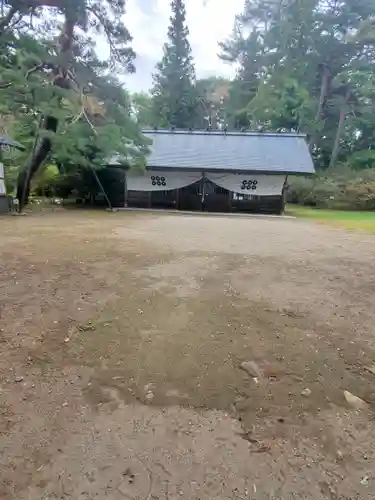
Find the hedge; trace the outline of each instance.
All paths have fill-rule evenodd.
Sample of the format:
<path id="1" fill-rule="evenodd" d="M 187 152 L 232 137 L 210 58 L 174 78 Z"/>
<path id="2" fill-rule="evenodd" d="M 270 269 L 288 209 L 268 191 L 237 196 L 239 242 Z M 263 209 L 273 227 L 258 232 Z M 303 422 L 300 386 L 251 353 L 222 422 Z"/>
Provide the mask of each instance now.
<path id="1" fill-rule="evenodd" d="M 301 205 L 312 206 L 320 208 L 330 208 L 360 210 L 375 210 L 375 169 L 369 169 L 358 171 L 354 171 L 344 166 L 340 166 L 333 170 L 318 174 L 313 177 L 290 177 L 288 180 L 287 199 L 289 203 L 296 203 Z"/>

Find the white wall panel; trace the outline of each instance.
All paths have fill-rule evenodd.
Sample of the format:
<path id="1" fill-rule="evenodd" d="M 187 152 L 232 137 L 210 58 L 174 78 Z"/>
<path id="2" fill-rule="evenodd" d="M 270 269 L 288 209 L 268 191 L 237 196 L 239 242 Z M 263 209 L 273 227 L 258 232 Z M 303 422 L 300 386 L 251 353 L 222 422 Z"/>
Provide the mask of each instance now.
<path id="1" fill-rule="evenodd" d="M 207 173 L 207 178 L 219 186 L 233 192 L 250 195 L 268 196 L 275 195 L 281 195 L 286 176 L 284 175 L 262 175 L 256 174 L 252 175 L 248 174 L 218 173 Z"/>
<path id="2" fill-rule="evenodd" d="M 200 172 L 172 171 L 155 171 L 149 170 L 141 173 L 131 171 L 127 173 L 127 189 L 137 191 L 163 191 L 177 189 L 181 188 L 194 183 L 200 180 L 202 176 Z"/>

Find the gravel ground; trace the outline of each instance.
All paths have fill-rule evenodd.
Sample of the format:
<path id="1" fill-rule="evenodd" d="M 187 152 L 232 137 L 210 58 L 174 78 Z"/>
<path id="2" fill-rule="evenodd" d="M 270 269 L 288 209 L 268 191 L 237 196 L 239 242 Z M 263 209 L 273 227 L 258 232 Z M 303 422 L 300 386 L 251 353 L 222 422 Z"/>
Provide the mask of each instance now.
<path id="1" fill-rule="evenodd" d="M 58 210 L 29 216 L 0 218 L 0 329 L 0 498 L 21 500 L 62 499 L 242 499 L 374 499 L 375 484 L 374 375 L 370 369 L 375 363 L 375 236 L 332 229 L 308 222 L 282 218 L 191 216 L 132 212 L 115 214 Z M 345 399 L 344 390 L 362 399 L 362 407 Z M 250 376 L 240 365 L 251 360 Z"/>

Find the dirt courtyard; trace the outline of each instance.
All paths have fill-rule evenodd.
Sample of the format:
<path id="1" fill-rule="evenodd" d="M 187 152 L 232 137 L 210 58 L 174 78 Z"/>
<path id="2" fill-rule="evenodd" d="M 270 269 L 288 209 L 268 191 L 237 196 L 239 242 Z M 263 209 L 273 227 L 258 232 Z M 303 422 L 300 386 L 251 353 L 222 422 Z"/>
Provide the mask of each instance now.
<path id="1" fill-rule="evenodd" d="M 89 500 L 324 499 L 373 499 L 375 495 L 375 235 L 342 231 L 297 219 L 71 211 L 55 211 L 21 217 L 2 216 L 0 223 L 0 500 Z M 361 411 L 349 405 L 343 395 L 346 389 L 368 403 Z M 251 376 L 239 367 L 241 363 L 249 360 L 258 372 Z"/>

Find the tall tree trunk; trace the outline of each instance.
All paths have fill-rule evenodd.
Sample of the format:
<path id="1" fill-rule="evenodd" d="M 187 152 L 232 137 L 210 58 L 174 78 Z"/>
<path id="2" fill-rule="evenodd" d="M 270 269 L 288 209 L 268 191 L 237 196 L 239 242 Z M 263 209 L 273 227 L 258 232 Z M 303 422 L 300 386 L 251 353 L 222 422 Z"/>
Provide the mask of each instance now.
<path id="1" fill-rule="evenodd" d="M 337 128 L 336 133 L 334 144 L 332 150 L 331 156 L 329 164 L 329 168 L 333 167 L 335 165 L 338 155 L 340 147 L 340 142 L 343 130 L 345 119 L 345 114 L 343 110 L 341 110 L 340 113 L 339 120 Z"/>
<path id="2" fill-rule="evenodd" d="M 24 206 L 28 202 L 30 191 L 30 184 L 32 178 L 46 159 L 51 150 L 52 144 L 50 138 L 45 137 L 39 139 L 37 136 L 33 151 L 25 167 L 19 173 L 17 181 L 17 197 L 19 201 L 19 209 L 22 210 Z M 55 117 L 49 116 L 43 119 L 43 124 L 39 130 L 39 134 L 44 131 L 55 132 L 57 131 L 58 121 Z"/>
<path id="3" fill-rule="evenodd" d="M 325 100 L 327 95 L 329 78 L 329 72 L 328 67 L 324 64 L 323 71 L 321 85 L 320 95 L 318 107 L 315 119 L 317 123 L 320 120 L 322 113 Z"/>
<path id="4" fill-rule="evenodd" d="M 29 197 L 31 180 L 47 158 L 52 148 L 52 140 L 48 137 L 40 137 L 42 131 L 46 131 L 56 133 L 58 126 L 58 118 L 49 115 L 41 118 L 41 126 L 35 140 L 33 151 L 30 158 L 24 168 L 20 171 L 17 182 L 17 197 L 19 201 L 19 211 L 21 212 L 28 201 Z M 73 42 L 74 29 L 76 21 L 76 13 L 71 9 L 65 11 L 65 19 L 62 33 L 59 38 L 58 47 L 59 58 L 62 62 L 60 67 L 56 68 L 53 83 L 54 87 L 65 88 L 69 88 L 70 84 L 68 71 Z"/>
<path id="5" fill-rule="evenodd" d="M 345 119 L 346 115 L 345 110 L 350 94 L 348 90 L 341 106 L 338 124 L 337 127 L 335 139 L 332 150 L 329 164 L 329 168 L 333 167 L 336 163 L 340 148 L 340 143 L 344 129 Z"/>
<path id="6" fill-rule="evenodd" d="M 316 126 L 321 118 L 325 101 L 327 96 L 329 80 L 330 73 L 328 68 L 326 64 L 323 65 L 323 70 L 321 82 L 320 95 L 319 100 L 318 107 L 315 118 Z M 309 144 L 310 150 L 314 144 L 316 140 L 316 131 L 314 130 L 309 140 Z"/>

